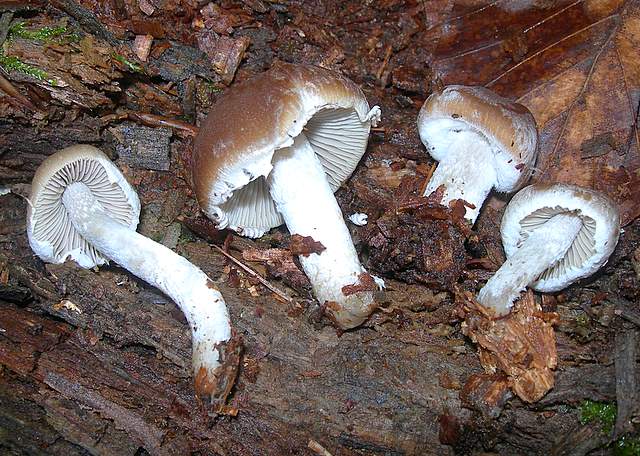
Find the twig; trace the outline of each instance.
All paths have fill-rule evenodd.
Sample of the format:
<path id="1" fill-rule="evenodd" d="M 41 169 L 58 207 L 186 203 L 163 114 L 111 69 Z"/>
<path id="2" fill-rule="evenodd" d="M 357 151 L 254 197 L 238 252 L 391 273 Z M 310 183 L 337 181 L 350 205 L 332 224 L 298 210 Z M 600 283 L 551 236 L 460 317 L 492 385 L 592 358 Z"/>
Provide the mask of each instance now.
<path id="1" fill-rule="evenodd" d="M 286 302 L 290 303 L 294 300 L 283 292 L 271 284 L 259 274 L 246 265 L 228 253 L 218 246 L 214 244 L 211 245 L 227 258 L 243 270 L 250 275 L 254 277 L 263 285 L 279 297 Z"/>
<path id="2" fill-rule="evenodd" d="M 424 195 L 424 194 L 429 183 L 437 166 L 436 163 L 432 164 L 423 182 L 420 187 L 419 191 L 419 195 Z"/>
<path id="3" fill-rule="evenodd" d="M 0 73 L 0 90 L 4 92 L 8 95 L 14 99 L 22 106 L 33 111 L 38 111 L 37 107 L 26 97 L 17 89 L 12 85 L 10 81 L 5 78 Z"/>
<path id="4" fill-rule="evenodd" d="M 137 121 L 145 125 L 152 127 L 167 127 L 181 131 L 185 133 L 189 136 L 194 136 L 199 132 L 199 128 L 188 123 L 177 120 L 148 113 L 129 112 L 127 117 L 131 120 Z"/>
<path id="5" fill-rule="evenodd" d="M 376 79 L 381 82 L 381 77 L 385 69 L 388 64 L 392 54 L 392 46 L 388 44 L 385 54 L 384 59 L 376 75 Z"/>
<path id="6" fill-rule="evenodd" d="M 10 24 L 13 18 L 13 12 L 7 11 L 0 16 L 0 47 L 4 42 L 8 34 Z"/>
<path id="7" fill-rule="evenodd" d="M 320 456 L 332 456 L 332 454 L 316 441 L 312 439 L 310 439 L 308 443 L 308 448 L 310 449 Z"/>

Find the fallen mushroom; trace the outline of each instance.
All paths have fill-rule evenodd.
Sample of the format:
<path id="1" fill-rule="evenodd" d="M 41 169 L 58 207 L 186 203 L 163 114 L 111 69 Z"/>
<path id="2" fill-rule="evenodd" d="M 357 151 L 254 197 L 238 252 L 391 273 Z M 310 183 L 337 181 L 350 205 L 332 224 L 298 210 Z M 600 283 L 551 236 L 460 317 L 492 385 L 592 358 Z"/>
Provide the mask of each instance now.
<path id="1" fill-rule="evenodd" d="M 591 275 L 604 265 L 617 244 L 620 231 L 620 217 L 615 204 L 603 195 L 593 190 L 566 184 L 543 185 L 539 184 L 526 187 L 515 195 L 505 210 L 501 226 L 502 243 L 507 257 L 506 261 L 479 292 L 478 301 L 484 306 L 491 309 L 499 316 L 509 313 L 514 301 L 526 286 L 542 292 L 552 292 L 561 290 L 577 280 Z"/>
<path id="2" fill-rule="evenodd" d="M 513 192 L 522 186 L 530 177 L 537 154 L 537 129 L 533 116 L 524 106 L 510 101 L 482 87 L 448 86 L 441 91 L 435 92 L 424 102 L 418 117 L 418 128 L 421 139 L 430 154 L 439 163 L 424 191 L 424 196 L 428 196 L 444 185 L 442 204 L 447 206 L 450 201 L 458 199 L 466 201 L 465 218 L 473 225 L 484 201 L 492 188 L 500 192 Z"/>
<path id="3" fill-rule="evenodd" d="M 229 316 L 224 299 L 204 272 L 173 251 L 135 232 L 139 220 L 140 204 L 136 193 L 115 165 L 100 150 L 88 145 L 76 145 L 57 152 L 46 159 L 40 166 L 34 176 L 27 217 L 27 233 L 32 250 L 47 263 L 62 263 L 71 258 L 84 268 L 91 268 L 113 260 L 130 272 L 161 290 L 175 301 L 184 313 L 192 331 L 193 361 L 196 395 L 206 405 L 211 405 L 213 412 L 224 412 L 226 398 L 235 380 L 240 356 L 241 342 L 230 326 Z"/>
<path id="4" fill-rule="evenodd" d="M 311 237 L 326 247 L 323 252 L 299 257 L 301 265 L 311 282 L 317 298 L 341 329 L 356 327 L 365 320 L 375 307 L 373 291 L 366 291 L 345 295 L 343 287 L 357 284 L 361 275 L 366 272 L 360 263 L 342 214 L 333 194 L 351 174 L 365 151 L 371 125 L 375 125 L 381 115 L 378 107 L 370 108 L 361 90 L 351 81 L 326 69 L 310 66 L 279 63 L 266 72 L 225 92 L 211 109 L 195 141 L 192 167 L 195 190 L 200 207 L 222 229 L 227 227 L 249 237 L 260 237 L 268 230 L 285 222 L 291 233 Z"/>

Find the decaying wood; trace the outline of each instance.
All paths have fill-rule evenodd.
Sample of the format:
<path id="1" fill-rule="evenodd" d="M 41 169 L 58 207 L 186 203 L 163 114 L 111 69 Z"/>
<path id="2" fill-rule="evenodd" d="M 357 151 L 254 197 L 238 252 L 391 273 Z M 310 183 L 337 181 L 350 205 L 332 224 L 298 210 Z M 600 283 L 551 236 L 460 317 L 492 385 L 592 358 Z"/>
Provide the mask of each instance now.
<path id="1" fill-rule="evenodd" d="M 478 344 L 481 363 L 488 373 L 503 372 L 507 375 L 509 385 L 520 398 L 527 402 L 538 402 L 554 385 L 554 371 L 557 366 L 557 353 L 553 326 L 559 316 L 554 313 L 544 313 L 535 299 L 532 292 L 528 291 L 516 301 L 510 313 L 502 318 L 495 318 L 491 310 L 484 308 L 469 296 L 460 296 L 467 313 L 463 327 L 464 333 Z"/>
<path id="2" fill-rule="evenodd" d="M 636 363 L 638 356 L 638 346 L 639 340 L 638 329 L 633 327 L 629 327 L 616 334 L 615 343 L 616 350 L 615 357 L 616 383 L 617 413 L 615 428 L 615 436 L 619 436 L 633 431 L 634 427 L 632 421 L 635 417 L 640 416 L 640 399 L 638 389 L 640 385 Z"/>
<path id="3" fill-rule="evenodd" d="M 619 403 L 618 432 L 637 432 L 637 355 L 632 346 L 640 319 L 640 245 L 638 153 L 638 30 L 640 7 L 638 0 L 525 2 L 282 1 L 169 2 L 126 0 L 65 0 L 29 2 L 0 0 L 1 32 L 22 19 L 30 31 L 45 26 L 64 26 L 64 39 L 45 42 L 17 36 L 5 41 L 2 51 L 46 72 L 50 81 L 13 70 L 6 73 L 8 95 L 31 101 L 37 110 L 1 96 L 0 102 L 0 453 L 69 456 L 92 454 L 340 455 L 597 454 L 610 440 L 596 423 L 580 424 L 578 406 L 585 400 Z M 192 137 L 209 106 L 230 86 L 266 69 L 276 60 L 325 65 L 355 80 L 371 103 L 383 107 L 383 124 L 371 131 L 368 151 L 353 176 L 336 195 L 344 214 L 368 213 L 368 226 L 348 226 L 366 269 L 386 277 L 387 287 L 379 307 L 363 327 L 339 335 L 321 319 L 322 307 L 311 299 L 308 282 L 291 255 L 320 250 L 310 241 L 291 240 L 282 227 L 257 240 L 234 240 L 230 250 L 216 246 L 232 238 L 201 217 L 188 184 Z M 414 128 L 421 102 L 436 88 L 453 83 L 485 85 L 528 106 L 536 116 L 542 135 L 536 180 L 564 180 L 597 187 L 619 201 L 627 227 L 613 258 L 598 276 L 535 303 L 530 292 L 524 296 L 529 307 L 503 322 L 468 314 L 467 327 L 486 353 L 479 359 L 471 339 L 463 334 L 463 319 L 454 289 L 470 297 L 504 260 L 498 228 L 506 196 L 488 202 L 473 230 L 460 222 L 461 203 L 448 209 L 419 196 L 434 167 Z M 236 417 L 207 418 L 194 399 L 189 330 L 182 314 L 167 298 L 115 265 L 85 271 L 73 264 L 45 265 L 33 255 L 24 233 L 27 202 L 12 191 L 25 195 L 36 168 L 53 151 L 81 141 L 103 148 L 136 188 L 142 200 L 141 233 L 161 241 L 203 269 L 224 294 L 235 327 L 246 347 L 229 407 L 239 410 Z M 535 404 L 523 404 L 510 389 L 537 399 L 553 379 L 554 387 Z M 556 344 L 552 347 L 549 315 L 557 315 Z M 374 287 L 368 275 L 355 286 Z M 531 382 L 528 373 L 543 373 Z"/>
<path id="4" fill-rule="evenodd" d="M 172 133 L 170 129 L 166 128 L 151 128 L 125 122 L 108 130 L 114 137 L 116 145 L 116 151 L 121 159 L 126 163 L 134 167 L 146 169 L 165 171 L 169 169 L 170 163 L 170 138 Z"/>

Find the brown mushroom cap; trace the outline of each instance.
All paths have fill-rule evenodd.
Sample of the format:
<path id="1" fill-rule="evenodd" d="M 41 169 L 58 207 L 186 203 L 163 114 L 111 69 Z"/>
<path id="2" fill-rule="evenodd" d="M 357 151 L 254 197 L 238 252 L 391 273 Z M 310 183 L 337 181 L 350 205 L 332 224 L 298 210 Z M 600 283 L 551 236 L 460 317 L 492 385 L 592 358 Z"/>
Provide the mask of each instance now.
<path id="1" fill-rule="evenodd" d="M 192 167 L 193 182 L 198 202 L 208 216 L 219 222 L 226 218 L 230 227 L 243 230 L 246 234 L 253 229 L 263 232 L 284 222 L 271 199 L 265 178 L 271 170 L 271 161 L 274 151 L 291 145 L 294 138 L 303 131 L 325 169 L 329 183 L 334 191 L 350 176 L 365 151 L 371 123 L 377 121 L 378 111 L 371 111 L 362 91 L 350 80 L 329 70 L 313 66 L 278 63 L 268 71 L 250 80 L 229 89 L 217 100 L 202 125 L 194 144 Z"/>
<path id="2" fill-rule="evenodd" d="M 451 132 L 471 129 L 483 137 L 490 145 L 494 153 L 498 181 L 494 187 L 499 191 L 513 191 L 523 185 L 530 176 L 537 156 L 537 129 L 534 117 L 526 107 L 502 97 L 485 88 L 452 85 L 430 95 L 421 108 L 418 119 L 418 126 L 421 138 L 433 158 L 440 161 L 445 157 L 455 136 Z"/>

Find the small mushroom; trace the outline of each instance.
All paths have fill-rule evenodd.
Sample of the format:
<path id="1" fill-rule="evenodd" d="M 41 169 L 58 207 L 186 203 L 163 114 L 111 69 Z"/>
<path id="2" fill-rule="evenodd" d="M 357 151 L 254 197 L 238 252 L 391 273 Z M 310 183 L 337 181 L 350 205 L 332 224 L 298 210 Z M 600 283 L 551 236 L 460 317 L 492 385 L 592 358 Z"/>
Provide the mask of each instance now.
<path id="1" fill-rule="evenodd" d="M 444 205 L 455 199 L 465 200 L 466 209 L 465 218 L 473 225 L 485 200 L 492 187 L 501 192 L 514 192 L 530 178 L 537 155 L 537 130 L 534 118 L 527 108 L 520 104 L 512 102 L 482 87 L 448 86 L 441 91 L 435 92 L 424 102 L 418 117 L 418 128 L 421 139 L 431 156 L 439 163 L 424 192 L 424 196 L 428 196 L 438 188 L 444 186 L 442 201 Z"/>
<path id="2" fill-rule="evenodd" d="M 137 194 L 118 169 L 100 150 L 88 145 L 76 145 L 57 152 L 46 159 L 37 170 L 33 180 L 27 219 L 27 233 L 32 250 L 43 260 L 50 263 L 62 263 L 71 258 L 84 268 L 91 268 L 113 260 L 136 276 L 158 288 L 175 301 L 184 313 L 192 332 L 193 361 L 196 395 L 207 405 L 211 405 L 215 412 L 222 410 L 236 375 L 239 358 L 240 343 L 230 326 L 229 316 L 224 299 L 205 273 L 181 256 L 135 231 L 139 220 L 140 204 Z"/>
<path id="3" fill-rule="evenodd" d="M 501 236 L 507 260 L 479 292 L 478 300 L 483 306 L 493 309 L 498 316 L 507 314 L 521 291 L 527 286 L 541 292 L 552 292 L 561 290 L 577 280 L 592 275 L 605 264 L 617 243 L 620 231 L 620 219 L 617 206 L 605 196 L 593 190 L 566 184 L 543 185 L 539 184 L 526 187 L 515 195 L 505 210 L 501 225 Z"/>
<path id="4" fill-rule="evenodd" d="M 358 284 L 365 270 L 361 265 L 342 214 L 333 194 L 352 173 L 365 151 L 371 126 L 380 119 L 379 107 L 370 108 L 361 90 L 351 81 L 326 69 L 310 66 L 279 63 L 263 74 L 227 90 L 212 107 L 194 143 L 193 164 L 193 179 L 198 202 L 205 213 L 222 229 L 228 227 L 245 236 L 259 237 L 270 229 L 285 223 L 291 233 L 311 237 L 326 248 L 321 252 L 299 257 L 301 265 L 311 282 L 317 298 L 340 328 L 347 329 L 361 324 L 375 308 L 373 291 L 344 292 L 343 287 Z"/>

